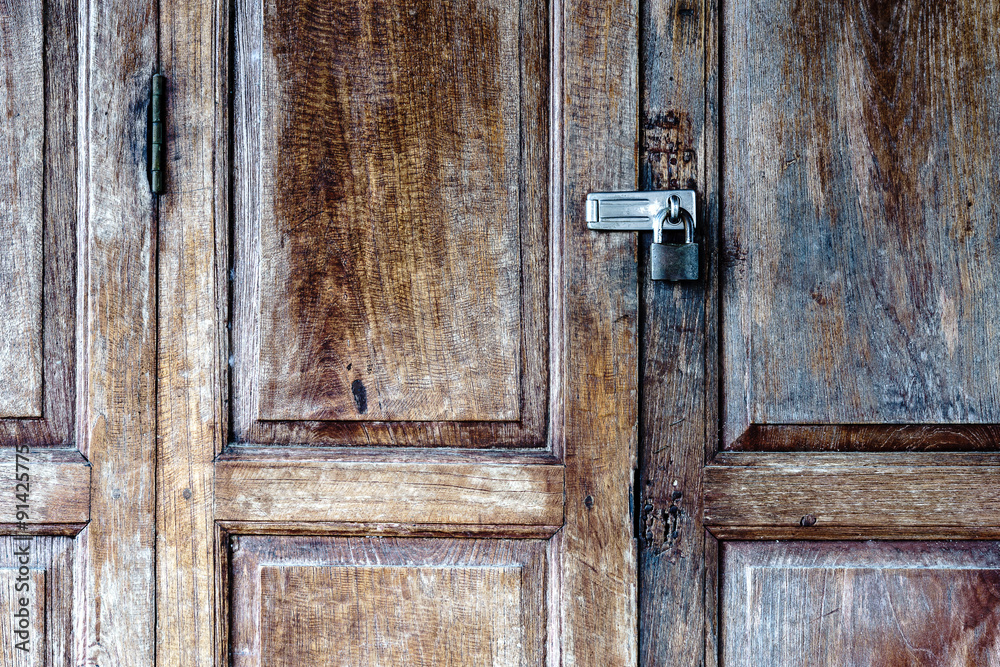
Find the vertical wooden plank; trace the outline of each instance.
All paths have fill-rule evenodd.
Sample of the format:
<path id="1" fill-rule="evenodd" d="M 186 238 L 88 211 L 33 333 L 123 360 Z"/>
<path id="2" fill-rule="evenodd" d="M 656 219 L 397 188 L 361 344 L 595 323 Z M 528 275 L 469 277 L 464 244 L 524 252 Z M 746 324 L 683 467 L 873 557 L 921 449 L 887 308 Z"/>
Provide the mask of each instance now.
<path id="1" fill-rule="evenodd" d="M 78 328 L 80 336 L 78 443 L 92 464 L 91 511 L 95 519 L 80 536 L 84 602 L 77 618 L 81 663 L 108 667 L 153 665 L 154 657 L 154 615 L 155 319 L 155 215 L 145 171 L 146 102 L 150 77 L 156 62 L 156 4 L 131 0 L 90 0 L 81 4 L 81 120 L 79 188 L 82 212 L 78 247 L 82 280 Z"/>
<path id="2" fill-rule="evenodd" d="M 702 475 L 707 413 L 706 300 L 713 276 L 709 243 L 702 243 L 701 262 L 703 280 L 691 283 L 651 282 L 647 268 L 641 272 L 643 303 L 640 511 L 640 665 L 703 665 L 705 616 L 706 535 L 702 523 Z M 698 0 L 648 0 L 642 15 L 642 57 L 641 176 L 644 187 L 652 189 L 696 189 L 701 207 L 699 240 L 709 239 L 705 177 L 707 166 L 705 141 L 705 5 Z M 646 235 L 641 254 L 647 259 L 650 233 Z"/>
<path id="3" fill-rule="evenodd" d="M 718 450 L 720 438 L 720 392 L 719 341 L 722 334 L 720 316 L 719 287 L 722 257 L 720 253 L 720 223 L 719 102 L 720 0 L 704 0 L 705 24 L 704 68 L 705 122 L 702 146 L 704 193 L 703 218 L 705 222 L 704 255 L 706 259 L 705 324 L 705 379 L 706 412 L 704 428 L 704 463 L 711 461 Z M 704 591 L 705 621 L 704 634 L 705 646 L 704 667 L 719 667 L 719 638 L 718 597 L 720 573 L 720 541 L 705 530 L 705 568 Z"/>
<path id="4" fill-rule="evenodd" d="M 222 378 L 218 348 L 218 303 L 220 299 L 215 250 L 216 149 L 224 150 L 218 122 L 225 121 L 216 59 L 221 43 L 225 43 L 225 3 L 161 0 L 161 62 L 168 79 L 167 111 L 169 155 L 166 192 L 160 199 L 158 380 L 157 497 L 157 664 L 182 667 L 214 664 L 213 617 L 215 611 L 213 489 L 215 476 L 212 461 L 222 435 Z"/>
<path id="5" fill-rule="evenodd" d="M 0 113 L 4 118 L 0 141 L 0 418 L 42 417 L 42 292 L 43 272 L 42 253 L 43 231 L 42 213 L 45 112 L 43 52 L 44 38 L 42 0 L 3 0 L 0 4 Z"/>
<path id="6" fill-rule="evenodd" d="M 637 659 L 636 558 L 631 519 L 631 488 L 636 456 L 637 416 L 637 330 L 638 308 L 634 235 L 591 232 L 585 227 L 584 204 L 587 191 L 630 190 L 636 186 L 637 86 L 637 6 L 630 0 L 609 3 L 595 0 L 569 0 L 554 3 L 555 16 L 562 19 L 562 36 L 562 86 L 552 94 L 557 102 L 572 101 L 564 113 L 555 113 L 557 137 L 563 142 L 554 153 L 562 161 L 565 183 L 554 183 L 563 205 L 552 221 L 564 221 L 564 288 L 566 292 L 566 364 L 564 452 L 566 467 L 565 526 L 560 536 L 561 572 L 562 665 L 634 665 Z"/>

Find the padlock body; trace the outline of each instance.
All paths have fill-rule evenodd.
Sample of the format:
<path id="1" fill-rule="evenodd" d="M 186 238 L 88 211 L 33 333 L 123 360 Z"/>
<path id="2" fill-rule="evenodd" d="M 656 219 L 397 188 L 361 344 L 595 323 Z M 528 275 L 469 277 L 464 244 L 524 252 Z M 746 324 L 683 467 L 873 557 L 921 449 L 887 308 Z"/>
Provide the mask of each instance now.
<path id="1" fill-rule="evenodd" d="M 696 243 L 673 244 L 659 243 L 652 243 L 650 247 L 650 256 L 651 276 L 652 280 L 673 281 L 692 281 L 699 279 L 699 249 Z"/>

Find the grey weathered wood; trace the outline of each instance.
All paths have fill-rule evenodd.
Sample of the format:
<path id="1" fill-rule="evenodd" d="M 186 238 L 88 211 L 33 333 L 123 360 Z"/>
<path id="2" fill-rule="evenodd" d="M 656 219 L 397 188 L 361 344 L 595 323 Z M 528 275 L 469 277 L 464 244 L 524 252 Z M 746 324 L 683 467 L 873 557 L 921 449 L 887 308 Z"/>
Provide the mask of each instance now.
<path id="1" fill-rule="evenodd" d="M 638 507 L 641 551 L 639 563 L 640 665 L 701 665 L 705 659 L 706 595 L 705 581 L 714 565 L 706 551 L 712 538 L 703 530 L 703 468 L 707 443 L 712 447 L 716 396 L 713 391 L 715 351 L 709 342 L 714 339 L 716 314 L 713 293 L 716 286 L 714 252 L 717 217 L 713 206 L 715 146 L 708 139 L 714 135 L 714 118 L 706 110 L 709 24 L 715 18 L 712 4 L 660 0 L 644 5 L 641 41 L 643 45 L 641 162 L 643 187 L 695 189 L 700 202 L 701 282 L 668 284 L 649 280 L 648 268 L 639 276 L 643 286 L 641 465 Z"/>
<path id="2" fill-rule="evenodd" d="M 89 492 L 91 467 L 76 450 L 46 449 L 29 453 L 26 461 L 28 476 L 29 518 L 25 523 L 50 527 L 60 524 L 85 524 L 90 518 L 90 496 Z M 16 505 L 20 504 L 14 493 L 22 493 L 25 489 L 17 489 L 17 455 L 15 449 L 0 449 L 0 488 L 7 489 L 7 493 L 0 497 L 0 524 L 18 524 Z"/>
<path id="3" fill-rule="evenodd" d="M 49 666 L 66 667 L 77 664 L 73 659 L 73 608 L 75 593 L 73 570 L 74 541 L 68 537 L 37 536 L 32 539 L 29 549 L 29 591 L 15 590 L 21 567 L 19 545 L 23 544 L 10 535 L 0 536 L 0 636 L 4 637 L 0 645 L 0 664 L 13 667 L 38 667 Z M 15 605 L 23 596 L 29 600 L 30 626 L 30 650 L 27 654 L 15 648 L 13 629 Z"/>
<path id="4" fill-rule="evenodd" d="M 21 0 L 0 5 L 0 112 L 5 126 L 0 136 L 0 418 L 42 417 L 43 205 L 45 110 L 43 51 L 45 27 L 41 0 Z"/>
<path id="5" fill-rule="evenodd" d="M 725 218 L 723 226 L 724 292 L 725 441 L 730 444 L 752 424 L 930 423 L 937 424 L 987 424 L 1000 422 L 1000 379 L 991 360 L 1000 357 L 1000 330 L 995 325 L 995 285 L 1000 277 L 995 243 L 1000 231 L 995 175 L 1000 164 L 1000 82 L 994 74 L 1000 64 L 1000 38 L 994 28 L 1000 14 L 997 3 L 964 1 L 938 5 L 918 2 L 794 3 L 756 0 L 736 3 L 724 13 L 722 94 Z"/>
<path id="6" fill-rule="evenodd" d="M 1000 549 L 991 542 L 939 543 L 932 542 L 818 543 L 801 542 L 759 543 L 727 543 L 723 550 L 722 614 L 724 631 L 722 663 L 736 667 L 819 665 L 994 665 L 1000 648 Z"/>
<path id="7" fill-rule="evenodd" d="M 78 16 L 76 0 L 54 0 L 44 3 L 44 11 L 32 3 L 14 3 L 9 19 L 14 21 L 37 8 L 44 35 L 32 33 L 21 53 L 16 40 L 9 43 L 15 55 L 3 55 L 0 66 L 22 70 L 29 85 L 44 74 L 44 104 L 39 99 L 39 109 L 44 109 L 44 118 L 37 118 L 37 127 L 28 132 L 31 137 L 44 129 L 44 155 L 39 153 L 43 182 L 38 188 L 38 208 L 42 227 L 3 245 L 8 250 L 28 247 L 41 242 L 41 255 L 23 256 L 17 260 L 17 277 L 7 277 L 25 284 L 40 276 L 44 284 L 38 286 L 37 301 L 18 304 L 12 313 L 4 313 L 7 330 L 34 319 L 42 356 L 38 364 L 39 377 L 23 369 L 3 376 L 4 392 L 39 391 L 40 402 L 36 418 L 25 419 L 10 415 L 0 420 L 0 446 L 65 447 L 74 444 L 77 270 L 76 251 L 78 214 L 77 188 Z M 4 159 L 16 159 L 18 152 L 35 141 L 23 142 L 12 134 L 0 136 L 0 142 L 16 140 Z M 34 363 L 29 355 L 6 356 L 4 363 L 18 365 Z M 17 185 L 26 192 L 33 188 L 33 173 L 25 173 Z M 0 215 L 13 215 L 15 208 L 4 204 Z M 11 90 L 15 92 L 22 86 L 13 78 Z M 10 120 L 13 128 L 20 120 L 16 118 Z M 30 96 L 17 102 L 23 106 Z M 4 297 L 16 298 L 7 290 Z M 41 61 L 35 59 L 36 48 Z"/>
<path id="8" fill-rule="evenodd" d="M 155 275 L 156 220 L 145 169 L 146 111 L 150 78 L 157 61 L 156 5 L 128 0 L 90 0 L 82 6 L 81 89 L 80 187 L 82 207 L 80 242 L 83 249 L 79 329 L 81 364 L 78 387 L 80 392 L 77 437 L 80 448 L 91 463 L 91 522 L 80 536 L 79 572 L 82 596 L 74 612 L 78 642 L 77 663 L 112 667 L 153 666 L 155 618 L 154 599 L 154 485 L 156 424 L 155 373 L 156 330 Z"/>
<path id="9" fill-rule="evenodd" d="M 548 40 L 543 3 L 416 3 L 405 6 L 375 1 L 361 4 L 300 2 L 277 6 L 238 2 L 235 17 L 235 195 L 233 335 L 235 431 L 240 440 L 350 444 L 542 447 L 545 443 L 549 344 L 548 324 L 547 119 Z M 334 68 L 314 67 L 315 58 L 339 64 Z"/>
<path id="10" fill-rule="evenodd" d="M 167 104 L 169 160 L 165 195 L 159 198 L 157 384 L 157 538 L 156 663 L 181 667 L 212 667 L 219 642 L 215 635 L 215 601 L 227 593 L 215 590 L 214 477 L 213 458 L 225 442 L 223 348 L 225 327 L 218 325 L 227 300 L 217 278 L 229 270 L 216 251 L 217 237 L 226 237 L 228 213 L 220 193 L 227 188 L 226 178 L 225 145 L 229 133 L 225 86 L 219 59 L 227 50 L 228 8 L 225 3 L 160 0 L 160 63 L 168 78 Z"/>

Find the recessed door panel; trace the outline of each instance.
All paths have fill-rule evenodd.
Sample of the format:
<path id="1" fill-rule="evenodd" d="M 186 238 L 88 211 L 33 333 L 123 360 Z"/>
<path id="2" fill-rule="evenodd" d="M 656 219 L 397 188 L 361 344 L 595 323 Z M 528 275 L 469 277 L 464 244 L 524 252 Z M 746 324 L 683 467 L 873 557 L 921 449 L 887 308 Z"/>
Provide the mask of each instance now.
<path id="1" fill-rule="evenodd" d="M 248 537 L 234 537 L 232 563 L 232 639 L 236 667 L 319 665 L 485 665 L 524 666 L 545 664 L 546 608 L 546 545 L 540 540 Z"/>
<path id="2" fill-rule="evenodd" d="M 78 72 L 76 3 L 32 0 L 5 6 L 0 13 L 0 113 L 4 117 L 0 141 L 0 444 L 65 445 L 71 442 L 74 388 L 76 271 L 75 255 L 77 218 L 76 127 Z"/>
<path id="3" fill-rule="evenodd" d="M 994 242 L 1000 232 L 995 174 L 1000 166 L 1000 106 L 986 102 L 1000 96 L 1000 43 L 995 30 L 1000 14 L 991 2 L 793 2 L 789 0 L 752 0 L 726 4 L 721 16 L 722 140 L 720 144 L 724 201 L 722 226 L 725 444 L 740 449 L 995 448 L 1000 411 L 1000 379 L 991 360 L 1000 356 L 1000 330 L 995 325 L 995 289 L 1000 273 Z M 782 425 L 809 427 L 782 431 Z"/>
<path id="4" fill-rule="evenodd" d="M 996 665 L 1000 663 L 1000 554 L 996 543 L 973 542 L 771 543 L 732 542 L 723 547 L 722 618 L 722 666 L 729 667 L 760 665 L 779 667 L 798 665 L 851 667 L 901 665 Z"/>
<path id="5" fill-rule="evenodd" d="M 548 97 L 548 35 L 545 3 L 474 0 L 443 2 L 367 0 L 264 2 L 238 1 L 234 27 L 235 149 L 234 269 L 232 331 L 234 358 L 234 425 L 239 439 L 253 441 L 360 442 L 412 445 L 434 440 L 465 447 L 487 432 L 506 446 L 543 445 L 549 358 Z"/>

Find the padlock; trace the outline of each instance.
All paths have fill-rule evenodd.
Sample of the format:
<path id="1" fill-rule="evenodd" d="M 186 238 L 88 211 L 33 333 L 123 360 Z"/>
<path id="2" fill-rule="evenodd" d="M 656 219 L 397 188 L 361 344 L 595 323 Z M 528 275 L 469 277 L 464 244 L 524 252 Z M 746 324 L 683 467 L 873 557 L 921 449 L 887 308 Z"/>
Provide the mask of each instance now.
<path id="1" fill-rule="evenodd" d="M 679 217 L 683 220 L 685 240 L 682 244 L 663 243 L 663 224 L 667 219 L 667 215 L 660 216 L 653 224 L 654 240 L 650 247 L 651 280 L 664 281 L 691 281 L 699 279 L 699 246 L 694 242 L 692 220 L 686 211 L 680 209 L 671 201 L 671 218 L 675 220 Z"/>

